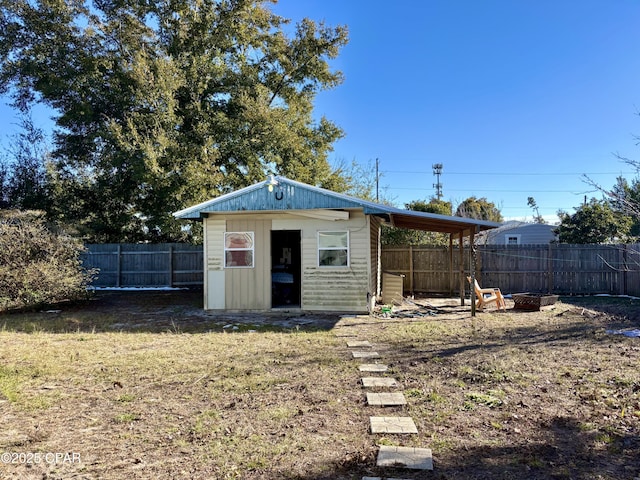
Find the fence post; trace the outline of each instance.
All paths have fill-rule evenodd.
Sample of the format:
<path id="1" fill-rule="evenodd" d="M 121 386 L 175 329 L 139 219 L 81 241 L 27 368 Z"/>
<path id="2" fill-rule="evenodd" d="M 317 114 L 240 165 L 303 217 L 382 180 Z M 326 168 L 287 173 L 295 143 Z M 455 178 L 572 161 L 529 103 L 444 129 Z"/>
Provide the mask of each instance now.
<path id="1" fill-rule="evenodd" d="M 547 267 L 547 289 L 548 293 L 552 293 L 553 291 L 554 280 L 553 275 L 553 256 L 552 245 L 553 244 L 549 243 L 547 251 L 548 252 Z"/>
<path id="2" fill-rule="evenodd" d="M 623 267 L 622 265 L 623 272 L 623 290 L 622 294 L 627 296 L 628 292 L 627 288 L 628 280 L 628 267 L 627 263 L 628 257 L 628 253 L 627 244 L 623 244 Z"/>
<path id="3" fill-rule="evenodd" d="M 410 291 L 413 296 L 414 292 L 414 262 L 413 245 L 409 245 L 409 279 L 410 279 L 409 283 Z"/>
<path id="4" fill-rule="evenodd" d="M 116 287 L 120 287 L 122 286 L 121 275 L 122 269 L 121 260 L 122 254 L 121 250 L 121 246 L 119 243 L 117 246 L 117 262 L 116 283 Z"/>
<path id="5" fill-rule="evenodd" d="M 464 261 L 463 232 L 462 229 L 459 233 L 459 280 L 458 278 L 459 284 L 459 292 L 460 296 L 461 306 L 465 306 L 465 289 L 464 280 L 465 282 L 464 275 Z"/>
<path id="6" fill-rule="evenodd" d="M 169 287 L 173 289 L 174 281 L 174 270 L 173 266 L 174 260 L 174 246 L 170 244 L 169 249 Z"/>

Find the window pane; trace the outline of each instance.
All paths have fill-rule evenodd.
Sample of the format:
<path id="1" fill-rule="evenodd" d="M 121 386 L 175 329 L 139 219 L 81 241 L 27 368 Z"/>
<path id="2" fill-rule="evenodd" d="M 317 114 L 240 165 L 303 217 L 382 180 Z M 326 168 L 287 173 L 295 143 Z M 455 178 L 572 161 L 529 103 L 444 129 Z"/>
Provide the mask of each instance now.
<path id="1" fill-rule="evenodd" d="M 319 266 L 348 266 L 347 257 L 347 250 L 319 250 Z"/>
<path id="2" fill-rule="evenodd" d="M 253 267 L 253 251 L 226 251 L 225 258 L 225 267 Z"/>
<path id="3" fill-rule="evenodd" d="M 319 232 L 319 248 L 348 248 L 348 236 L 347 232 Z"/>
<path id="4" fill-rule="evenodd" d="M 253 236 L 252 232 L 234 232 L 230 233 L 225 233 L 225 248 L 230 249 L 249 249 L 253 248 Z"/>

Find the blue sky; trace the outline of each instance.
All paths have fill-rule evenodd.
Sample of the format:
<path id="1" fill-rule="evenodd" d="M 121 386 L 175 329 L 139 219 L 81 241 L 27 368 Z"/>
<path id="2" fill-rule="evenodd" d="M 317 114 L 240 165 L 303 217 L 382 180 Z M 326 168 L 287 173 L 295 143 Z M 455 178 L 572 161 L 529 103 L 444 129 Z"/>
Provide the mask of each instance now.
<path id="1" fill-rule="evenodd" d="M 443 198 L 456 204 L 470 196 L 485 197 L 499 207 L 505 217 L 532 218 L 532 211 L 527 205 L 527 196 L 534 196 L 541 214 L 555 222 L 559 208 L 572 213 L 586 195 L 601 197 L 581 180 L 584 172 L 606 187 L 611 187 L 620 173 L 632 179 L 632 169 L 614 157 L 615 153 L 640 160 L 640 151 L 632 136 L 640 133 L 640 60 L 640 2 L 633 0 L 522 0 L 443 0 L 407 1 L 281 0 L 275 8 L 276 12 L 295 21 L 306 17 L 332 25 L 348 25 L 351 40 L 333 65 L 344 73 L 345 81 L 339 88 L 319 94 L 315 109 L 342 127 L 347 135 L 335 145 L 331 158 L 364 163 L 379 158 L 385 194 L 399 204 L 434 196 L 432 164 L 443 163 Z"/>
<path id="2" fill-rule="evenodd" d="M 367 164 L 379 158 L 383 195 L 401 206 L 408 201 L 429 199 L 435 192 L 432 164 L 443 163 L 441 181 L 444 198 L 455 205 L 469 196 L 486 197 L 500 208 L 505 218 L 532 219 L 526 198 L 533 195 L 543 216 L 555 223 L 559 208 L 572 213 L 585 197 L 598 196 L 581 178 L 585 173 L 607 188 L 613 186 L 617 175 L 636 176 L 629 167 L 615 158 L 614 153 L 640 160 L 640 150 L 632 136 L 640 133 L 640 27 L 640 0 L 430 0 L 390 1 L 371 0 L 281 0 L 273 8 L 278 13 L 297 22 L 305 17 L 331 25 L 347 25 L 351 41 L 331 65 L 344 73 L 344 84 L 317 96 L 316 115 L 324 115 L 345 130 L 345 137 L 336 143 L 330 160 Z M 0 108 L 0 139 L 4 145 L 15 116 L 4 104 Z"/>

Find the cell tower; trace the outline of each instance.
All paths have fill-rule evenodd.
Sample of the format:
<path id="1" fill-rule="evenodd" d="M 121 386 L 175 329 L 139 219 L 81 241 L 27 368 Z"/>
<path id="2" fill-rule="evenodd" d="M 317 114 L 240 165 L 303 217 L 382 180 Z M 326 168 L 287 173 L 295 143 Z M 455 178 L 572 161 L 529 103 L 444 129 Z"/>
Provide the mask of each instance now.
<path id="1" fill-rule="evenodd" d="M 442 200 L 441 199 L 443 195 L 442 190 L 442 185 L 440 181 L 440 177 L 442 173 L 443 165 L 444 164 L 438 163 L 432 165 L 433 173 L 436 177 L 436 183 L 432 185 L 436 191 L 435 195 L 438 200 Z"/>

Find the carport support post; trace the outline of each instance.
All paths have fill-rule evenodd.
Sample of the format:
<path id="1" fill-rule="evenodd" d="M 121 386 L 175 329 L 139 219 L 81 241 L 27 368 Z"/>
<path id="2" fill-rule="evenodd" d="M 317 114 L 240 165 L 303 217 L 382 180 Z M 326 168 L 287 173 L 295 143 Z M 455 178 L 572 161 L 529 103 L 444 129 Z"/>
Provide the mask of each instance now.
<path id="1" fill-rule="evenodd" d="M 476 259 L 474 241 L 474 232 L 472 229 L 470 232 L 469 238 L 470 246 L 469 244 L 470 274 L 471 278 L 470 287 L 471 314 L 472 318 L 476 316 L 476 306 L 475 283 L 476 275 L 475 277 L 476 267 Z"/>
<path id="2" fill-rule="evenodd" d="M 463 231 L 460 231 L 458 241 L 459 239 L 459 290 L 460 294 L 461 306 L 465 306 L 465 287 L 464 280 L 465 282 L 464 273 L 464 254 L 463 241 L 464 237 L 463 235 Z"/>
<path id="3" fill-rule="evenodd" d="M 451 232 L 449 235 L 449 293 L 449 297 L 453 296 L 455 282 L 454 281 L 454 273 L 453 275 L 454 267 L 453 241 L 453 235 Z"/>

